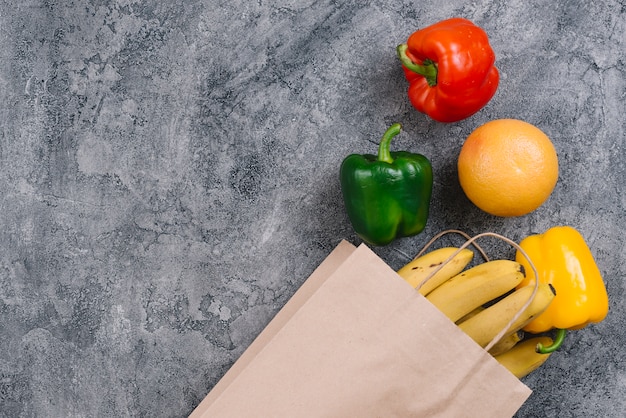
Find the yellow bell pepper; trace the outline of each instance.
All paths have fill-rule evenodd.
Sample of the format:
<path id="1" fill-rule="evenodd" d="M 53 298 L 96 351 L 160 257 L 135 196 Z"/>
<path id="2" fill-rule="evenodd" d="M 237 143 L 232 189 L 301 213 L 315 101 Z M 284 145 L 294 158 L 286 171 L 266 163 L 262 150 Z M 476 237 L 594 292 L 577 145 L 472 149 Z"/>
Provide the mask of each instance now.
<path id="1" fill-rule="evenodd" d="M 528 236 L 520 242 L 520 246 L 531 260 L 539 276 L 539 283 L 551 283 L 556 291 L 556 296 L 546 310 L 523 329 L 528 332 L 539 333 L 554 329 L 563 330 L 574 330 L 582 328 L 589 324 L 602 321 L 608 315 L 608 297 L 605 285 L 599 269 L 589 248 L 581 234 L 574 228 L 567 226 L 556 226 L 541 234 Z M 518 249 L 515 259 L 525 267 L 526 277 L 518 286 L 534 284 L 535 274 L 523 254 Z"/>

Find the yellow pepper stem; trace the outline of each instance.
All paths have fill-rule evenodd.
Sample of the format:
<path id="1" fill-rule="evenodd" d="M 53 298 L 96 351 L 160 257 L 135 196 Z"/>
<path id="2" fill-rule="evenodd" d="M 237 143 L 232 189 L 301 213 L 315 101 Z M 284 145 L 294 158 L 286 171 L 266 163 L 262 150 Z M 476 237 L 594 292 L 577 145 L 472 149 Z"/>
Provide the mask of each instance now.
<path id="1" fill-rule="evenodd" d="M 562 344 L 565 338 L 566 333 L 566 329 L 557 329 L 554 341 L 551 345 L 547 346 L 542 346 L 544 345 L 538 342 L 536 349 L 537 352 L 543 354 L 548 354 L 553 352 L 557 350 Z"/>

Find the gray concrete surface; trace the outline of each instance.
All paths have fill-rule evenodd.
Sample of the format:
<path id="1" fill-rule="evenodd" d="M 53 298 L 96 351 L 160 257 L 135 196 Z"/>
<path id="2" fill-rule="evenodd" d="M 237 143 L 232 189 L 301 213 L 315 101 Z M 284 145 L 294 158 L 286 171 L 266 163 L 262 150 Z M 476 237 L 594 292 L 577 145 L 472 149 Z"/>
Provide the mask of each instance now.
<path id="1" fill-rule="evenodd" d="M 429 225 L 420 236 L 401 240 L 375 251 L 396 269 L 442 229 L 458 228 L 472 234 L 491 230 L 515 239 L 561 224 L 576 226 L 587 238 L 605 278 L 610 298 L 610 314 L 604 322 L 569 335 L 562 350 L 524 382 L 535 391 L 519 412 L 518 417 L 625 417 L 626 394 L 624 278 L 626 267 L 624 243 L 625 213 L 626 14 L 624 0 L 529 2 L 520 0 L 438 1 L 214 1 L 0 0 L 0 417 L 186 417 L 341 238 L 358 244 L 342 207 L 337 171 L 342 158 L 351 152 L 373 152 L 384 129 L 394 121 L 405 127 L 395 147 L 425 154 L 434 163 L 435 185 Z M 412 110 L 394 48 L 418 28 L 453 15 L 469 18 L 488 31 L 503 79 L 494 99 L 477 115 L 452 125 L 434 122 Z M 456 177 L 455 159 L 465 136 L 485 121 L 509 116 L 537 124 L 555 143 L 561 162 L 559 181 L 551 198 L 535 212 L 519 218 L 496 218 L 480 212 L 463 196 Z M 489 241 L 484 244 L 492 254 L 511 256 L 510 247 Z"/>

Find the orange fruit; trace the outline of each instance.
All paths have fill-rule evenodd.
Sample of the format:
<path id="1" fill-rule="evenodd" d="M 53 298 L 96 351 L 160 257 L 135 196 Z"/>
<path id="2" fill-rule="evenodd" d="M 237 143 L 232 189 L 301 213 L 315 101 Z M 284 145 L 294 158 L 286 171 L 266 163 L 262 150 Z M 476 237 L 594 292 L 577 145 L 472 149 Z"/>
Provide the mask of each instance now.
<path id="1" fill-rule="evenodd" d="M 532 124 L 517 119 L 500 119 L 488 122 L 474 130 L 467 138 L 462 147 L 458 159 L 458 175 L 461 186 L 467 197 L 480 209 L 490 214 L 503 217 L 521 216 L 532 212 L 544 203 L 553 191 L 558 179 L 558 157 L 553 144 L 546 134 Z"/>

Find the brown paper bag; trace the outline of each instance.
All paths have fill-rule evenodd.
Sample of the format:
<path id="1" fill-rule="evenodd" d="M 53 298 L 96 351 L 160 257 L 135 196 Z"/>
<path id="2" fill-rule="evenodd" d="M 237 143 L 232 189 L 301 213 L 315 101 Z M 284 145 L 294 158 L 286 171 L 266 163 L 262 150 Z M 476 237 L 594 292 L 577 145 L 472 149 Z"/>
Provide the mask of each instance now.
<path id="1" fill-rule="evenodd" d="M 400 277 L 365 245 L 355 248 L 344 240 L 318 268 L 193 412 L 190 418 L 306 417 L 511 417 L 531 394 L 530 389 L 497 363 L 486 351 L 476 344 Z"/>

